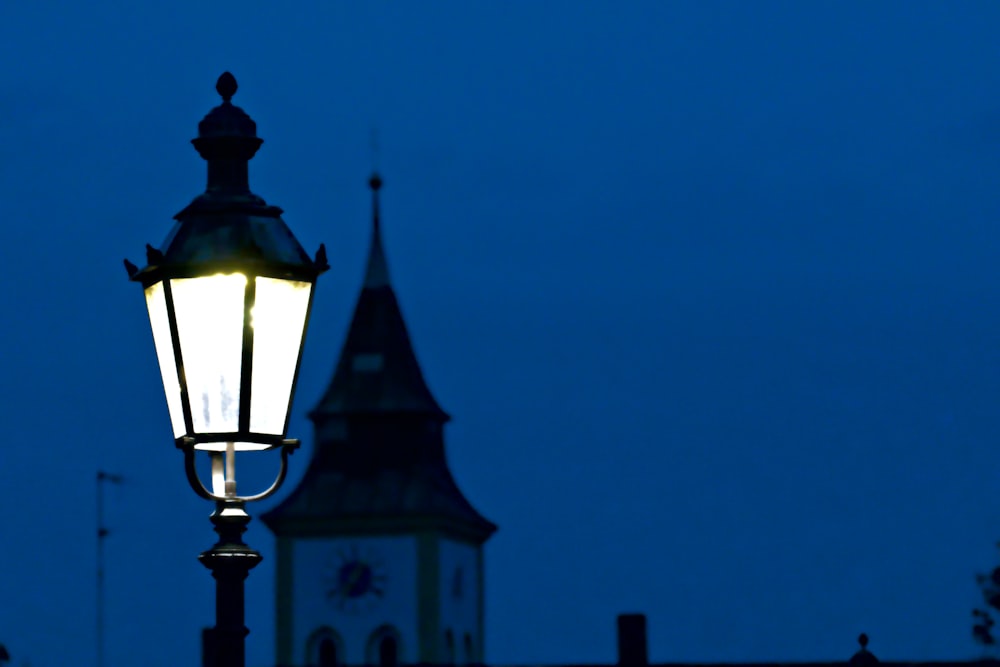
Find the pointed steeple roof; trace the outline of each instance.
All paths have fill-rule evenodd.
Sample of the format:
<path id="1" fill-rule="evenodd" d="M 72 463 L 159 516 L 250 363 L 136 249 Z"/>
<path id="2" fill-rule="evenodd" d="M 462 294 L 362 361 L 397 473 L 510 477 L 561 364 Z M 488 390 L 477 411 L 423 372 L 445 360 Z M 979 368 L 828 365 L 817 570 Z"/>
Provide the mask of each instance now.
<path id="1" fill-rule="evenodd" d="M 262 520 L 277 535 L 378 534 L 435 531 L 477 544 L 483 544 L 498 527 L 480 514 L 461 493 L 446 463 L 442 426 L 449 419 L 426 386 L 391 284 L 381 238 L 379 197 L 382 181 L 375 173 L 369 182 L 373 199 L 373 231 L 365 278 L 334 376 L 321 401 L 310 414 L 316 435 L 311 461 L 298 487 L 276 507 L 262 516 Z"/>
<path id="2" fill-rule="evenodd" d="M 440 407 L 427 386 L 420 368 L 394 291 L 391 285 L 381 237 L 379 193 L 383 182 L 377 172 L 369 181 L 373 203 L 372 237 L 364 282 L 334 376 L 325 394 L 310 416 L 316 422 L 334 415 L 403 413 L 428 415 L 439 421 L 448 421 L 448 416 Z"/>

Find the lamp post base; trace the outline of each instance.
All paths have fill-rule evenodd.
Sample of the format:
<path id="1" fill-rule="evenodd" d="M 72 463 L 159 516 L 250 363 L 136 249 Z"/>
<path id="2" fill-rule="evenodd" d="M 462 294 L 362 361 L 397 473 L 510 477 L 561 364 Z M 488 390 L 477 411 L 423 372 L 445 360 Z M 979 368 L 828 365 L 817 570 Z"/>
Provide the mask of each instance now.
<path id="1" fill-rule="evenodd" d="M 245 544 L 242 537 L 251 518 L 246 512 L 243 501 L 234 499 L 217 501 L 215 510 L 210 518 L 219 537 L 219 541 L 209 550 L 199 555 L 199 561 L 210 570 L 216 581 L 216 624 L 210 633 L 207 667 L 245 667 L 245 638 L 249 631 L 245 625 L 244 582 L 249 573 L 262 559 L 260 554 Z"/>

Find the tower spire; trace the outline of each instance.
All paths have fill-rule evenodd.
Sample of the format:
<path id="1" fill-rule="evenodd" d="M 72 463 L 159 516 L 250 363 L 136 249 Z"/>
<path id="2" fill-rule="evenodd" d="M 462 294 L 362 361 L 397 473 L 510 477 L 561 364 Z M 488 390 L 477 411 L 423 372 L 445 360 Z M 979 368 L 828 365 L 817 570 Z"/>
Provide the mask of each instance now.
<path id="1" fill-rule="evenodd" d="M 369 185 L 372 192 L 372 204 L 373 226 L 376 233 L 380 232 L 380 224 L 379 191 L 382 185 L 382 181 L 378 172 L 375 170 L 369 180 Z"/>
<path id="2" fill-rule="evenodd" d="M 372 192 L 372 238 L 364 284 L 364 288 L 375 288 L 384 287 L 390 285 L 387 265 L 381 239 L 379 191 L 382 185 L 382 180 L 377 172 L 374 172 L 369 180 L 369 185 Z"/>

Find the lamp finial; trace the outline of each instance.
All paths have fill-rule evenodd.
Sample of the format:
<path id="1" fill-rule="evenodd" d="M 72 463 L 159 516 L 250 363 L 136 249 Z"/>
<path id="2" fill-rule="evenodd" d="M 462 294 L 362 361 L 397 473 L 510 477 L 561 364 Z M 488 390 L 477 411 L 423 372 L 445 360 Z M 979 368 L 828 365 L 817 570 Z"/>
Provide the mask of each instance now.
<path id="1" fill-rule="evenodd" d="M 230 72 L 226 71 L 219 78 L 216 85 L 216 89 L 222 98 L 224 102 L 228 103 L 239 87 L 235 78 Z"/>

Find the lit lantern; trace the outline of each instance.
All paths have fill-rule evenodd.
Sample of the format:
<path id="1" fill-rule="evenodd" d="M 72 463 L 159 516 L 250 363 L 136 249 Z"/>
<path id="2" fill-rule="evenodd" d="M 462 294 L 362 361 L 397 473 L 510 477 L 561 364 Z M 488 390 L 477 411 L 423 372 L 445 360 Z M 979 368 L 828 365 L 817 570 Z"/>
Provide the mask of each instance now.
<path id="1" fill-rule="evenodd" d="M 314 260 L 307 255 L 280 216 L 282 211 L 249 192 L 247 164 L 262 143 L 249 116 L 229 101 L 236 90 L 236 80 L 226 72 L 216 85 L 224 103 L 212 110 L 199 125 L 199 137 L 192 142 L 208 164 L 207 191 L 174 217 L 177 221 L 160 250 L 147 246 L 147 266 L 141 270 L 126 261 L 131 278 L 143 286 L 175 441 L 178 447 L 216 452 L 267 449 L 285 444 L 285 437 L 316 277 L 328 267 L 322 245 Z"/>

